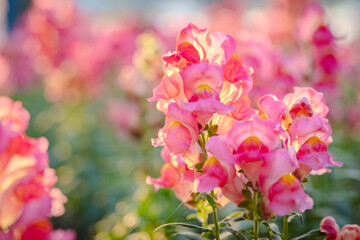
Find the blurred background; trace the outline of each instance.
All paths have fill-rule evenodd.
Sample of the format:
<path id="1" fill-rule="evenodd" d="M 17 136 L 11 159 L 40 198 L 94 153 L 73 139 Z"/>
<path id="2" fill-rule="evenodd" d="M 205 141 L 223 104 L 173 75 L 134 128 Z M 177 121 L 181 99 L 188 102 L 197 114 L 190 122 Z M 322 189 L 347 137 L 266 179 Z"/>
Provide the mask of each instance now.
<path id="1" fill-rule="evenodd" d="M 31 121 L 27 134 L 32 137 L 46 136 L 50 143 L 49 153 L 51 167 L 56 169 L 58 177 L 58 186 L 68 198 L 65 215 L 52 220 L 55 228 L 72 228 L 76 230 L 79 240 L 84 239 L 168 239 L 170 233 L 162 231 L 152 233 L 156 227 L 167 222 L 185 221 L 187 215 L 194 212 L 181 204 L 170 189 L 161 189 L 157 192 L 150 186 L 145 184 L 146 176 L 158 177 L 161 164 L 160 150 L 152 148 L 150 139 L 156 136 L 164 121 L 163 117 L 147 99 L 152 96 L 152 90 L 162 79 L 162 55 L 175 49 L 176 34 L 190 22 L 213 31 L 228 32 L 241 40 L 240 52 L 252 57 L 254 64 L 263 64 L 261 70 L 267 75 L 267 62 L 262 62 L 264 54 L 280 55 L 279 65 L 291 65 L 298 70 L 298 63 L 293 63 L 293 56 L 308 57 L 310 46 L 305 37 L 299 40 L 293 33 L 295 25 L 301 31 L 301 23 L 305 25 L 304 36 L 311 25 L 311 10 L 306 19 L 302 14 L 304 2 L 316 2 L 295 0 L 258 1 L 197 1 L 185 0 L 181 1 L 113 0 L 2 0 L 0 4 L 0 93 L 21 101 L 31 114 Z M 286 87 L 281 79 L 270 78 L 271 87 L 278 88 L 279 95 L 296 85 L 313 87 L 323 92 L 330 109 L 330 118 L 334 141 L 330 146 L 334 159 L 344 163 L 343 168 L 334 168 L 333 173 L 320 176 L 312 176 L 306 186 L 307 193 L 314 198 L 314 209 L 305 213 L 305 226 L 296 221 L 289 226 L 293 235 L 318 227 L 321 218 L 331 214 L 342 225 L 349 223 L 360 223 L 360 59 L 360 1 L 353 0 L 320 2 L 325 10 L 323 24 L 329 27 L 337 42 L 331 49 L 332 60 L 336 66 L 336 72 L 315 70 L 298 81 L 289 66 L 286 72 Z M 241 38 L 245 30 L 260 33 L 261 37 L 254 38 L 260 48 L 260 52 Z M 254 91 L 262 92 L 265 84 L 256 82 Z M 235 207 L 230 205 L 223 210 L 223 215 Z M 320 77 L 312 81 L 313 74 Z"/>

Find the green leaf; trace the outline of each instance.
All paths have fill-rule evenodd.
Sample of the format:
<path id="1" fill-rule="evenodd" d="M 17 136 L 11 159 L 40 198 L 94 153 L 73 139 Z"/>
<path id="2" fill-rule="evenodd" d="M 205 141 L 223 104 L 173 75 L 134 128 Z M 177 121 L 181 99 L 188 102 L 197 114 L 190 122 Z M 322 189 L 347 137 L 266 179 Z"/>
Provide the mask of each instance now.
<path id="1" fill-rule="evenodd" d="M 247 200 L 251 200 L 252 198 L 251 192 L 249 190 L 245 189 L 241 191 L 243 192 L 242 193 L 243 197 Z"/>
<path id="2" fill-rule="evenodd" d="M 203 237 L 195 233 L 189 232 L 184 232 L 180 233 L 177 233 L 173 235 L 172 234 L 172 239 L 175 240 L 205 240 L 208 238 L 203 238 Z"/>
<path id="3" fill-rule="evenodd" d="M 300 240 L 305 239 L 303 240 L 309 239 L 313 239 L 318 237 L 322 237 L 326 236 L 326 233 L 321 232 L 320 229 L 314 229 L 316 230 L 312 230 L 302 235 L 295 238 L 290 239 L 293 240 Z"/>
<path id="4" fill-rule="evenodd" d="M 309 180 L 306 176 L 302 181 L 302 183 L 306 183 L 310 181 Z"/>
<path id="5" fill-rule="evenodd" d="M 179 226 L 195 229 L 202 230 L 200 231 L 207 232 L 212 231 L 212 230 L 207 228 L 191 224 L 175 222 L 174 223 L 170 223 L 164 224 L 156 228 L 153 232 L 155 232 L 162 228 L 170 226 Z"/>
<path id="6" fill-rule="evenodd" d="M 282 239 L 283 237 L 283 236 L 279 231 L 278 226 L 276 224 L 272 223 L 269 224 L 268 222 L 262 222 L 262 224 L 268 228 L 270 234 L 272 234 L 280 236 Z"/>
<path id="7" fill-rule="evenodd" d="M 213 125 L 209 128 L 208 133 L 210 137 L 216 135 L 218 128 L 218 126 L 217 125 Z"/>
<path id="8" fill-rule="evenodd" d="M 243 214 L 243 217 L 248 220 L 254 220 L 254 216 L 252 210 L 251 212 L 247 212 Z"/>
<path id="9" fill-rule="evenodd" d="M 205 161 L 200 161 L 202 162 L 197 163 L 195 166 L 196 169 L 201 170 L 203 166 L 204 162 Z"/>
<path id="10" fill-rule="evenodd" d="M 299 217 L 298 218 L 302 226 L 304 225 L 304 223 L 303 216 L 299 213 L 295 212 L 291 214 L 288 219 L 288 222 L 291 222 L 295 217 Z"/>
<path id="11" fill-rule="evenodd" d="M 220 228 L 225 227 L 231 227 L 231 224 L 229 222 L 225 221 L 223 222 L 219 222 L 219 226 Z"/>
<path id="12" fill-rule="evenodd" d="M 210 239 L 211 236 L 213 236 L 211 232 L 205 232 L 201 234 L 201 236 L 207 239 Z"/>
<path id="13" fill-rule="evenodd" d="M 224 227 L 226 228 L 221 228 L 224 230 L 231 233 L 237 240 L 247 240 L 246 236 L 241 233 L 240 232 L 230 228 Z"/>
<path id="14" fill-rule="evenodd" d="M 186 220 L 197 219 L 198 215 L 197 217 L 197 214 L 189 214 L 188 216 L 187 214 Z"/>
<path id="15" fill-rule="evenodd" d="M 205 192 L 201 192 L 203 193 L 200 193 L 196 196 L 195 201 L 197 201 L 201 198 L 206 196 L 208 194 Z"/>
<path id="16" fill-rule="evenodd" d="M 206 197 L 208 201 L 212 208 L 217 208 L 218 206 L 214 199 L 211 195 L 206 195 Z"/>
<path id="17" fill-rule="evenodd" d="M 236 216 L 238 217 L 228 218 L 227 218 L 221 221 L 220 223 L 225 222 L 237 222 L 245 220 L 246 219 L 242 216 Z"/>
<path id="18" fill-rule="evenodd" d="M 246 200 L 241 202 L 238 204 L 239 209 L 240 208 L 243 208 L 248 209 L 250 204 L 252 203 L 248 200 Z"/>

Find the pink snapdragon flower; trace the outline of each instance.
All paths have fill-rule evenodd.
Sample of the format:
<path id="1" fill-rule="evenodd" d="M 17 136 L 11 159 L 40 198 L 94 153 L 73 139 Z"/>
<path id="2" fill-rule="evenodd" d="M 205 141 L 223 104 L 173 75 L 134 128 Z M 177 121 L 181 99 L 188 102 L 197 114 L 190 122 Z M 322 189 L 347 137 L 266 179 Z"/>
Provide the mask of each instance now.
<path id="1" fill-rule="evenodd" d="M 292 174 L 288 174 L 281 177 L 280 180 L 270 187 L 268 195 L 269 202 L 269 206 L 276 214 L 281 216 L 292 213 L 297 208 L 300 212 L 304 212 L 305 210 L 312 209 L 313 205 L 313 199 L 306 194 L 303 189 L 299 180 Z"/>
<path id="2" fill-rule="evenodd" d="M 218 187 L 224 187 L 231 179 L 235 177 L 236 172 L 234 166 L 224 163 L 222 164 L 213 156 L 206 160 L 202 168 L 203 174 L 195 179 L 195 187 L 197 192 L 207 192 L 212 190 Z"/>
<path id="3" fill-rule="evenodd" d="M 196 118 L 193 113 L 180 108 L 176 103 L 171 103 L 168 108 L 167 117 L 165 121 L 165 126 L 159 130 L 158 137 L 157 139 L 153 139 L 152 142 L 154 146 L 162 146 L 166 145 L 174 154 L 180 154 L 198 141 L 198 127 Z"/>
<path id="4" fill-rule="evenodd" d="M 0 232 L 0 238 L 3 240 L 26 240 L 30 239 L 45 240 L 75 240 L 76 236 L 75 232 L 71 230 L 66 230 L 58 229 L 54 230 L 51 222 L 47 219 L 42 219 L 28 226 L 24 227 L 20 227 L 14 230 L 12 230 L 11 234 L 5 234 Z"/>
<path id="5" fill-rule="evenodd" d="M 321 232 L 327 233 L 327 238 L 326 236 L 325 240 L 359 240 L 360 238 L 360 229 L 359 225 L 353 224 L 348 224 L 343 227 L 340 233 L 340 229 L 334 218 L 330 216 L 326 216 L 328 217 L 323 218 L 320 224 L 320 228 Z"/>
<path id="6" fill-rule="evenodd" d="M 3 105 L 3 113 L 0 122 L 3 132 L 1 136 L 1 141 L 4 145 L 0 152 L 0 233 L 1 239 L 48 239 L 52 233 L 52 227 L 47 218 L 62 215 L 65 211 L 63 205 L 68 199 L 55 186 L 57 178 L 53 169 L 49 168 L 49 161 L 47 152 L 48 142 L 45 138 L 32 139 L 24 134 L 29 120 L 29 113 L 22 106 L 20 102 L 15 102 L 5 96 L 0 98 Z M 68 238 L 58 238 L 61 239 L 75 239 L 74 234 L 67 234 Z"/>
<path id="7" fill-rule="evenodd" d="M 360 226 L 355 224 L 351 225 L 346 225 L 342 228 L 341 233 L 341 240 L 360 240 Z"/>
<path id="8" fill-rule="evenodd" d="M 165 55 L 163 59 L 167 65 L 170 64 L 180 69 L 185 67 L 191 63 L 197 63 L 205 61 L 211 64 L 215 64 L 222 65 L 226 63 L 232 56 L 236 48 L 236 40 L 228 34 L 217 32 L 210 34 L 210 44 L 208 41 L 208 29 L 200 29 L 191 23 L 180 32 L 177 38 L 176 45 L 176 51 L 172 53 L 171 52 Z"/>
<path id="9" fill-rule="evenodd" d="M 158 110 L 167 114 L 168 105 L 172 102 L 177 102 L 183 108 L 193 113 L 196 117 L 199 124 L 199 130 L 201 131 L 214 114 L 225 115 L 237 110 L 235 115 L 244 118 L 249 115 L 239 106 L 246 105 L 246 101 L 241 104 L 236 103 L 239 98 L 243 99 L 250 90 L 252 86 L 251 70 L 244 67 L 240 58 L 234 54 L 236 49 L 236 42 L 234 38 L 224 33 L 215 32 L 209 35 L 210 42 L 207 41 L 208 34 L 206 29 L 200 29 L 190 23 L 189 26 L 185 28 L 179 33 L 176 44 L 176 51 L 167 55 L 163 58 L 165 62 L 164 70 L 165 74 L 159 86 L 154 89 L 154 94 L 150 101 L 158 101 L 157 106 Z"/>
<path id="10" fill-rule="evenodd" d="M 328 109 L 323 98 L 322 94 L 311 88 L 303 88 L 295 87 L 294 92 L 287 94 L 282 101 L 272 95 L 266 95 L 261 98 L 258 103 L 261 113 L 281 124 L 283 128 L 289 132 L 289 138 L 288 145 L 292 145 L 295 149 L 298 162 L 300 163 L 296 175 L 299 179 L 303 179 L 309 173 L 313 170 L 329 171 L 326 167 L 338 166 L 342 166 L 342 163 L 334 161 L 331 156 L 327 151 L 327 147 L 332 141 L 331 135 L 332 131 L 325 116 L 327 115 Z"/>
<path id="11" fill-rule="evenodd" d="M 159 179 L 148 178 L 148 183 L 154 184 L 155 188 L 162 187 L 176 188 L 183 183 L 186 175 L 191 176 L 185 191 L 189 193 L 189 185 L 194 184 L 191 191 L 198 192 L 220 191 L 224 197 L 238 205 L 249 198 L 248 194 L 243 196 L 243 190 L 250 191 L 251 197 L 257 197 L 260 192 L 263 215 L 266 219 L 276 215 L 286 215 L 296 210 L 302 212 L 313 207 L 313 199 L 304 192 L 301 181 L 310 173 L 317 173 L 329 171 L 328 167 L 343 165 L 333 160 L 326 147 L 332 142 L 331 135 L 332 131 L 326 116 L 329 110 L 325 103 L 322 93 L 318 92 L 311 88 L 301 88 L 295 87 L 293 93 L 288 93 L 293 86 L 288 85 L 276 94 L 259 95 L 258 110 L 251 107 L 252 97 L 248 97 L 253 84 L 252 78 L 253 70 L 244 66 L 240 57 L 236 53 L 232 37 L 221 33 L 210 34 L 211 43 L 206 41 L 207 30 L 198 28 L 191 24 L 179 33 L 176 51 L 164 57 L 164 69 L 165 75 L 160 85 L 154 89 L 154 94 L 150 101 L 157 101 L 157 108 L 166 115 L 165 126 L 158 132 L 158 138 L 152 140 L 154 146 L 163 146 L 168 157 L 163 157 L 167 162 L 161 170 L 161 175 Z M 271 54 L 260 59 L 252 58 L 251 54 L 244 58 L 248 62 L 253 61 L 256 73 L 257 67 L 270 68 L 271 72 L 262 70 L 253 77 L 263 80 L 261 76 L 269 78 L 269 90 L 275 78 L 291 79 L 301 76 L 300 71 L 295 70 L 294 75 L 289 74 L 283 67 L 283 63 L 272 50 L 268 49 Z M 316 41 L 320 45 L 332 40 L 324 33 L 319 33 Z M 265 47 L 259 43 L 253 45 L 254 51 L 261 55 L 266 53 L 258 46 Z M 176 155 L 176 162 L 165 159 L 173 159 Z M 262 61 L 268 60 L 268 65 Z"/>
<path id="12" fill-rule="evenodd" d="M 326 240 L 340 240 L 340 229 L 334 218 L 330 216 L 323 218 L 320 224 L 321 231 L 326 233 L 327 235 Z"/>
<path id="13" fill-rule="evenodd" d="M 329 110 L 324 101 L 322 93 L 316 91 L 312 88 L 306 88 L 294 87 L 294 92 L 290 93 L 285 96 L 283 101 L 287 106 L 289 108 L 289 112 L 292 118 L 295 119 L 303 115 L 311 117 L 316 116 L 325 117 Z"/>

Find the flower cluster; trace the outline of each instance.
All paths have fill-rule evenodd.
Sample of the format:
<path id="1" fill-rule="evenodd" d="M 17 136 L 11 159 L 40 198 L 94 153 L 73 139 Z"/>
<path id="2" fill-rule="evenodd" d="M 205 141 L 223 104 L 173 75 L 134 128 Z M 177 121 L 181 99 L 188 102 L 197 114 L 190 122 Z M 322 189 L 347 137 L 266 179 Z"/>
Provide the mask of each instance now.
<path id="1" fill-rule="evenodd" d="M 159 86 L 154 89 L 154 94 L 150 101 L 157 101 L 157 109 L 166 115 L 165 126 L 159 130 L 158 137 L 152 140 L 154 147 L 163 146 L 162 157 L 166 162 L 161 171 L 160 179 L 148 177 L 147 182 L 159 187 L 173 188 L 177 195 L 183 200 L 195 193 L 215 191 L 215 199 L 220 204 L 231 201 L 241 207 L 247 208 L 251 199 L 255 199 L 261 206 L 263 218 L 269 218 L 273 216 L 290 214 L 297 209 L 302 212 L 313 207 L 313 200 L 303 191 L 302 182 L 308 174 L 320 174 L 330 171 L 328 167 L 343 165 L 334 161 L 327 151 L 327 146 L 332 142 L 331 129 L 326 118 L 329 109 L 325 104 L 322 94 L 311 88 L 296 88 L 281 99 L 272 94 L 263 95 L 259 100 L 256 109 L 252 108 L 248 95 L 252 87 L 252 74 L 257 70 L 243 65 L 241 57 L 237 53 L 237 43 L 233 37 L 225 33 L 215 32 L 209 35 L 207 29 L 200 29 L 191 23 L 179 33 L 176 43 L 176 51 L 170 52 L 163 57 L 165 74 Z"/>
<path id="2" fill-rule="evenodd" d="M 71 231 L 53 230 L 52 225 L 48 218 L 52 216 L 58 216 L 64 213 L 64 204 L 67 200 L 60 190 L 54 187 L 57 181 L 54 169 L 49 168 L 49 161 L 47 153 L 48 141 L 44 138 L 40 138 L 36 139 L 26 136 L 24 132 L 27 128 L 30 116 L 28 112 L 23 108 L 21 102 L 15 102 L 7 97 L 0 97 L 0 173 L 0 238 L 6 240 L 34 239 L 69 240 L 75 239 L 75 234 Z"/>
<path id="3" fill-rule="evenodd" d="M 340 233 L 340 229 L 334 218 L 330 216 L 323 218 L 320 224 L 321 233 L 322 232 L 327 234 L 326 240 L 359 240 L 360 238 L 360 229 L 359 225 L 353 224 L 348 224 L 343 227 Z"/>

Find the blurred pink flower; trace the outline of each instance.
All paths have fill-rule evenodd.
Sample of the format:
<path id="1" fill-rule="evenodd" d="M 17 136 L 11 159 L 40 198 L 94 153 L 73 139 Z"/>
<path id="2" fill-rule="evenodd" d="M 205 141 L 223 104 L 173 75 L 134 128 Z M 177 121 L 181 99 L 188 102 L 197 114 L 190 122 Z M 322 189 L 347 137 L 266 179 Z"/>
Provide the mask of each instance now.
<path id="1" fill-rule="evenodd" d="M 49 143 L 45 138 L 32 139 L 24 134 L 30 117 L 29 113 L 23 108 L 21 102 L 15 102 L 6 97 L 0 97 L 0 105 L 3 105 L 0 115 L 0 121 L 2 133 L 1 138 L 2 147 L 0 150 L 0 235 L 1 239 L 48 239 L 52 230 L 51 223 L 46 219 L 52 216 L 58 216 L 64 214 L 64 209 L 63 204 L 68 200 L 55 185 L 57 181 L 55 170 L 49 168 L 49 161 L 47 151 Z"/>
<path id="2" fill-rule="evenodd" d="M 321 233 L 322 232 L 323 232 L 327 234 L 326 240 L 359 240 L 360 238 L 360 229 L 359 225 L 353 224 L 348 224 L 343 227 L 340 233 L 340 229 L 334 218 L 330 216 L 326 216 L 328 217 L 323 218 L 320 224 Z"/>

